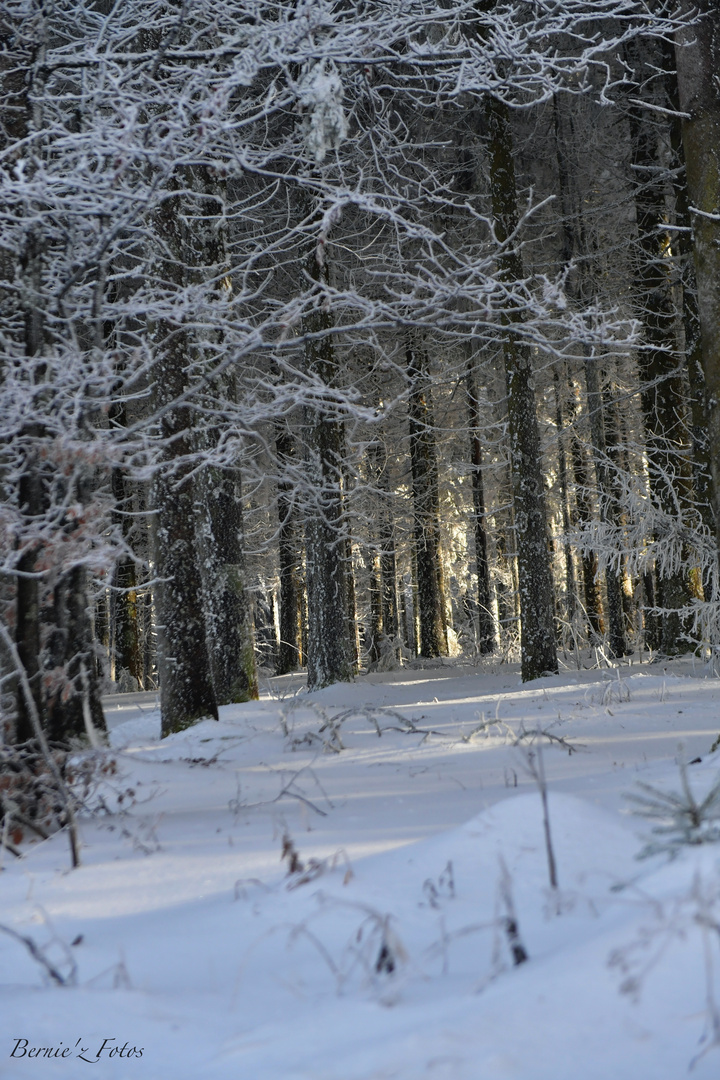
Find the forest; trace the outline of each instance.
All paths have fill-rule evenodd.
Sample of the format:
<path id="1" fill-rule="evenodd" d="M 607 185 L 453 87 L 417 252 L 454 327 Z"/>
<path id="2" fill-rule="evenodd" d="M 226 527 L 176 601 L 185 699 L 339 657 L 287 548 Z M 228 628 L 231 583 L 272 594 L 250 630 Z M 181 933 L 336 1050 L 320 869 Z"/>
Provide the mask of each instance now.
<path id="1" fill-rule="evenodd" d="M 717 558 L 720 472 L 720 245 L 718 19 L 713 3 L 559 0 L 526 3 L 453 0 L 227 1 L 6 0 L 0 19 L 1 587 L 0 655 L 4 738 L 7 746 L 101 738 L 103 691 L 159 688 L 165 735 L 258 695 L 258 675 L 306 669 L 311 691 L 368 672 L 457 656 L 520 659 L 523 681 L 558 671 L 558 660 L 605 665 L 632 654 L 715 656 L 719 642 Z"/>
<path id="2" fill-rule="evenodd" d="M 0 1073 L 26 1080 L 38 1056 L 48 1080 L 72 1079 L 80 1058 L 105 1080 L 571 1080 L 716 1078 L 720 1031 L 720 773 L 720 6 L 704 0 L 0 0 Z"/>

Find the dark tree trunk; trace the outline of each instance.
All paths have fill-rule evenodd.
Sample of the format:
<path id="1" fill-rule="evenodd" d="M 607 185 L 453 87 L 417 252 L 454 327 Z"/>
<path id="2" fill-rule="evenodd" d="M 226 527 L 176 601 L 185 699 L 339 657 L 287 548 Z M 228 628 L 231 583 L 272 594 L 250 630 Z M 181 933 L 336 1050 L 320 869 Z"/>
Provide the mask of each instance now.
<path id="1" fill-rule="evenodd" d="M 144 668 L 142 654 L 139 612 L 138 587 L 138 568 L 134 558 L 127 556 L 120 560 L 114 571 L 111 598 L 111 652 L 114 662 L 114 678 L 118 678 L 118 669 L 124 669 L 138 681 L 140 688 L 144 682 Z M 112 490 L 115 504 L 114 521 L 120 525 L 126 544 L 131 547 L 134 517 L 130 514 L 131 498 L 126 477 L 119 469 L 114 469 L 111 478 Z M 124 422 L 124 416 L 112 416 L 115 422 Z"/>
<path id="2" fill-rule="evenodd" d="M 162 726 L 163 736 L 184 729 L 203 717 L 218 718 L 217 703 L 212 682 L 208 652 L 202 583 L 196 545 L 196 519 L 195 492 L 191 475 L 191 459 L 196 448 L 192 430 L 193 418 L 187 405 L 177 403 L 185 390 L 185 370 L 189 362 L 189 343 L 185 329 L 180 324 L 166 320 L 154 327 L 156 358 L 154 373 L 154 407 L 161 416 L 160 426 L 161 464 L 153 485 L 155 567 L 159 580 L 156 590 L 156 603 Z M 163 245 L 175 258 L 157 257 L 160 278 L 181 287 L 183 261 L 186 251 L 179 198 L 168 198 L 156 215 L 156 227 Z"/>
<path id="3" fill-rule="evenodd" d="M 343 509 L 343 462 L 344 434 L 342 421 L 324 406 L 306 406 L 304 413 L 304 426 L 308 492 L 305 511 L 305 536 L 308 626 L 307 648 L 308 688 L 317 689 L 339 681 L 349 681 L 353 675 L 353 650 L 348 631 L 348 609 L 347 550 Z M 331 388 L 337 379 L 337 365 L 329 331 L 332 327 L 331 315 L 322 308 L 322 292 L 318 291 L 316 308 L 303 320 L 306 370 Z M 314 252 L 308 261 L 310 276 L 323 285 L 327 279 L 327 267 Z"/>
<path id="4" fill-rule="evenodd" d="M 572 260 L 576 255 L 585 256 L 586 250 L 579 193 L 573 190 L 564 141 L 561 102 L 556 96 L 553 103 L 555 147 L 562 212 L 562 227 L 560 237 L 561 263 L 568 276 L 567 290 L 576 302 L 582 302 L 584 289 L 590 275 L 581 276 L 573 267 Z M 591 632 L 599 639 L 605 633 L 597 554 L 589 551 L 582 554 L 582 565 L 585 608 Z M 576 482 L 576 504 L 580 521 L 589 526 L 593 516 L 590 497 L 585 449 L 577 438 L 573 438 L 571 452 Z M 597 475 L 598 447 L 605 453 L 605 439 L 595 358 L 588 360 L 588 371 L 586 375 L 592 441 Z M 618 615 L 622 605 L 619 581 L 611 569 L 606 574 L 606 589 L 608 597 L 608 612 L 611 616 L 611 648 L 615 655 L 623 655 L 625 650 L 622 619 Z M 602 481 L 606 486 L 600 493 L 600 506 L 601 518 L 606 514 L 609 498 L 609 472 L 604 461 L 598 475 L 598 486 Z M 558 407 L 558 425 L 562 418 Z"/>
<path id="5" fill-rule="evenodd" d="M 38 578 L 27 576 L 35 573 L 39 550 L 38 544 L 31 544 L 17 562 L 18 573 L 16 588 L 15 639 L 17 650 L 30 686 L 38 715 L 43 718 L 45 714 L 42 690 L 41 657 L 40 584 Z M 35 454 L 26 458 L 25 471 L 20 482 L 20 503 L 24 514 L 31 518 L 41 516 L 45 507 L 45 498 L 40 464 Z M 16 683 L 16 729 L 15 736 L 18 742 L 24 742 L 34 735 L 25 695 Z"/>
<path id="6" fill-rule="evenodd" d="M 610 519 L 615 525 L 618 521 L 618 509 L 614 498 L 609 458 L 607 454 L 603 405 L 596 359 L 593 353 L 588 353 L 585 366 L 588 406 L 596 476 L 598 489 L 601 521 Z M 628 653 L 624 624 L 624 618 L 620 574 L 609 566 L 606 571 L 607 608 L 610 648 L 614 657 L 620 658 Z"/>
<path id="7" fill-rule="evenodd" d="M 574 561 L 571 546 L 567 538 L 571 525 L 569 498 L 567 461 L 564 440 L 564 422 L 562 404 L 560 393 L 560 377 L 556 366 L 553 372 L 556 413 L 556 426 L 558 445 L 558 479 L 560 488 L 561 506 L 564 538 L 563 549 L 565 568 L 566 594 L 566 618 L 572 624 L 577 611 L 577 592 Z"/>
<path id="8" fill-rule="evenodd" d="M 596 553 L 591 551 L 583 551 L 582 556 L 582 566 L 583 588 L 585 599 L 585 609 L 591 633 L 598 639 L 603 638 L 605 631 L 602 612 L 602 600 L 598 570 L 598 559 Z M 588 470 L 585 446 L 574 436 L 571 443 L 571 455 L 575 484 L 575 497 L 579 521 L 584 525 L 589 525 L 592 519 Z"/>
<path id="9" fill-rule="evenodd" d="M 392 493 L 389 487 L 389 475 L 387 464 L 380 479 L 384 496 L 380 524 L 380 533 L 381 555 L 380 559 L 382 598 L 382 610 L 384 633 L 392 640 L 398 640 L 400 627 L 399 622 L 397 568 L 397 563 L 392 508 Z"/>
<path id="10" fill-rule="evenodd" d="M 380 558 L 378 550 L 372 550 L 369 554 L 370 573 L 369 578 L 370 608 L 370 616 L 369 639 L 365 638 L 370 664 L 376 664 L 380 661 L 382 654 L 382 641 L 384 630 L 383 625 L 382 592 Z"/>
<path id="11" fill-rule="evenodd" d="M 415 528 L 415 543 L 420 644 L 420 654 L 430 658 L 448 655 L 440 539 L 439 484 L 430 385 L 427 369 L 427 361 L 423 351 L 408 340 L 406 351 L 410 391 L 408 403 L 412 481 Z"/>
<path id="12" fill-rule="evenodd" d="M 86 734 L 94 741 L 94 732 L 105 732 L 105 723 L 94 664 L 94 649 L 88 605 L 87 573 L 83 567 L 75 567 L 56 582 L 43 613 L 46 641 L 43 651 L 47 700 L 45 706 L 47 736 L 51 741 L 67 745 L 71 738 Z"/>
<path id="13" fill-rule="evenodd" d="M 497 646 L 497 636 L 492 607 L 492 596 L 485 524 L 485 502 L 482 463 L 482 444 L 480 434 L 480 417 L 474 352 L 468 356 L 467 385 L 473 494 L 473 516 L 477 586 L 478 618 L 478 649 L 481 654 L 491 654 Z"/>
<path id="14" fill-rule="evenodd" d="M 276 428 L 276 447 L 281 474 L 277 487 L 277 501 L 279 524 L 278 538 L 280 582 L 280 639 L 278 653 L 277 674 L 281 676 L 297 669 L 300 665 L 301 619 L 300 584 L 301 566 L 300 545 L 293 479 L 286 474 L 296 460 L 296 443 L 286 423 L 280 421 Z"/>
<path id="15" fill-rule="evenodd" d="M 415 656 L 419 656 L 421 651 L 419 598 L 418 593 L 417 552 L 416 546 L 413 542 L 411 546 L 411 586 L 412 616 L 411 622 L 412 632 L 412 648 Z"/>
<path id="16" fill-rule="evenodd" d="M 621 486 L 620 477 L 630 475 L 630 464 L 628 458 L 625 430 L 619 407 L 617 384 L 609 380 L 603 392 L 603 409 L 608 458 L 611 464 L 610 477 L 613 503 L 616 515 L 614 522 L 624 530 L 627 524 L 625 512 L 621 504 Z M 627 566 L 627 556 L 623 553 L 619 561 L 619 570 L 618 574 L 625 632 L 634 625 L 635 608 L 632 582 Z M 631 652 L 630 645 L 627 652 Z"/>
<path id="17" fill-rule="evenodd" d="M 18 560 L 17 569 L 15 636 L 18 653 L 29 681 L 38 714 L 45 721 L 46 715 L 41 680 L 41 584 L 38 578 L 29 576 L 36 573 L 40 546 L 32 543 Z M 33 231 L 29 229 L 25 248 L 20 257 L 24 338 L 23 344 L 26 357 L 33 358 L 42 353 L 44 335 L 41 294 L 42 264 L 40 246 Z M 47 509 L 48 499 L 45 487 L 48 477 L 36 448 L 44 436 L 38 424 L 28 426 L 24 434 L 28 449 L 19 486 L 20 510 L 28 518 L 39 518 Z M 10 141 L 22 139 L 27 135 L 32 108 L 28 95 L 29 86 L 20 69 L 14 74 L 11 66 L 10 73 L 4 73 L 3 87 L 10 90 L 4 124 Z M 16 736 L 19 742 L 32 738 L 33 732 L 24 694 L 16 683 Z M 19 30 L 11 25 L 7 28 L 12 39 Z M 31 65 L 35 54 L 28 49 L 26 60 Z"/>
<path id="18" fill-rule="evenodd" d="M 360 647 L 357 617 L 357 607 L 353 558 L 352 538 L 350 529 L 349 506 L 349 495 L 353 482 L 349 471 L 346 466 L 345 453 L 344 430 L 341 455 L 343 463 L 342 474 L 343 488 L 342 495 L 344 546 L 344 553 L 346 596 L 345 602 L 347 625 L 347 638 L 352 675 L 356 675 L 359 671 L 360 665 Z"/>
<path id="19" fill-rule="evenodd" d="M 404 645 L 414 654 L 414 641 L 411 614 L 411 609 L 408 604 L 408 584 L 405 579 L 404 575 L 401 574 L 398 582 L 399 588 L 399 615 L 403 641 Z"/>
<path id="20" fill-rule="evenodd" d="M 511 456 L 521 616 L 521 659 L 522 677 L 524 682 L 558 670 L 553 611 L 553 582 L 547 535 L 542 465 L 531 359 L 528 348 L 512 329 L 522 323 L 522 309 L 508 306 L 503 313 L 506 330 L 503 338 Z M 523 281 L 521 253 L 512 245 L 518 224 L 516 185 L 508 106 L 501 101 L 489 99 L 486 112 L 489 132 L 488 144 L 491 194 L 496 237 L 499 243 L 498 268 L 503 279 L 510 287 Z"/>
<path id="21" fill-rule="evenodd" d="M 399 654 L 397 643 L 399 628 L 397 581 L 397 565 L 395 545 L 393 513 L 388 455 L 381 437 L 368 448 L 368 463 L 375 490 L 376 506 L 376 528 L 377 548 L 371 556 L 371 659 L 375 663 L 381 658 L 383 640 L 387 649 L 390 641 L 397 659 Z"/>
<path id="22" fill-rule="evenodd" d="M 203 593 L 197 555 L 195 531 L 195 495 L 188 467 L 173 469 L 173 459 L 191 451 L 188 426 L 191 422 L 188 409 L 177 407 L 165 413 L 162 424 L 163 442 L 173 447 L 174 454 L 162 463 L 162 471 L 156 477 L 153 489 L 155 566 L 159 579 L 155 594 L 163 735 L 182 730 L 203 717 L 218 718 L 217 703 L 212 683 L 207 645 Z M 156 364 L 156 380 L 168 390 L 172 389 L 173 360 L 177 360 L 169 348 Z M 156 400 L 159 406 L 163 396 L 158 392 Z M 175 383 L 175 389 L 181 393 L 182 387 Z"/>
<path id="23" fill-rule="evenodd" d="M 203 591 L 207 642 L 212 680 L 217 704 L 223 705 L 257 699 L 258 695 L 252 612 L 245 586 L 245 568 L 243 542 L 243 521 L 239 472 L 231 468 L 208 467 L 200 475 L 198 489 L 201 499 L 199 537 L 198 543 Z"/>
<path id="24" fill-rule="evenodd" d="M 679 228 L 673 240 L 673 250 L 679 255 L 682 291 L 682 316 L 684 335 L 685 367 L 689 389 L 690 429 L 692 448 L 692 476 L 694 491 L 694 502 L 703 524 L 711 535 L 715 534 L 716 527 L 713 511 L 713 487 L 708 430 L 707 397 L 703 367 L 701 334 L 698 305 L 697 287 L 693 259 L 692 224 L 682 134 L 682 121 L 678 114 L 669 120 L 674 169 L 675 219 Z M 666 74 L 664 79 L 668 104 L 676 113 L 680 113 L 680 102 L 675 64 L 674 50 L 668 42 L 662 42 L 661 47 Z M 712 599 L 712 574 L 706 571 L 702 583 L 706 600 Z"/>
<path id="25" fill-rule="evenodd" d="M 720 170 L 718 166 L 718 147 L 720 143 L 720 88 L 716 77 L 720 67 L 720 13 L 714 0 L 701 0 L 691 8 L 700 13 L 701 19 L 680 36 L 676 52 L 680 106 L 683 113 L 682 133 L 688 193 L 691 207 L 693 254 L 696 281 L 701 355 L 706 391 L 705 400 L 709 459 L 712 479 L 711 488 L 717 543 L 720 547 L 720 218 Z"/>
<path id="26" fill-rule="evenodd" d="M 691 478 L 688 466 L 689 437 L 686 425 L 685 390 L 682 378 L 676 331 L 676 313 L 673 301 L 670 263 L 671 239 L 666 230 L 667 212 L 663 180 L 648 179 L 659 172 L 655 127 L 648 124 L 644 115 L 631 112 L 634 162 L 643 180 L 635 199 L 638 236 L 634 262 L 636 302 L 644 330 L 644 346 L 638 350 L 638 365 L 642 383 L 641 402 L 645 425 L 650 489 L 652 497 L 663 513 L 670 517 L 687 516 L 691 503 Z M 685 569 L 657 576 L 661 606 L 669 610 L 661 616 L 663 652 L 671 654 L 681 650 L 682 620 L 674 611 L 689 604 L 691 597 Z"/>
<path id="27" fill-rule="evenodd" d="M 39 540 L 27 546 L 17 563 L 15 634 L 17 651 L 30 687 L 37 714 L 49 739 L 67 745 L 71 739 L 87 734 L 94 740 L 95 732 L 105 730 L 95 658 L 86 570 L 80 565 L 66 570 L 43 564 L 43 543 Z M 19 510 L 28 522 L 42 523 L 43 516 L 51 510 L 51 491 L 57 501 L 55 530 L 69 539 L 83 524 L 82 513 L 60 511 L 63 502 L 76 508 L 87 505 L 90 484 L 80 462 L 69 479 L 60 469 L 43 443 L 50 437 L 39 422 L 27 425 L 18 442 L 25 452 L 24 470 L 19 483 Z M 41 384 L 46 374 L 42 357 L 45 341 L 44 249 L 42 238 L 30 229 L 19 262 L 22 283 L 23 341 L 25 355 L 36 382 Z M 16 738 L 21 742 L 35 735 L 21 683 L 16 679 Z M 18 128 L 25 127 L 33 109 L 28 95 L 29 83 L 18 98 Z"/>
<path id="28" fill-rule="evenodd" d="M 209 464 L 198 475 L 199 518 L 196 542 L 199 549 L 209 661 L 216 702 L 219 706 L 258 698 L 253 618 L 250 601 L 246 591 L 240 470 L 235 467 Z M 225 239 L 224 209 L 225 191 L 217 177 L 205 166 L 185 170 L 196 197 L 192 205 L 193 217 L 185 238 L 185 260 L 189 265 L 191 279 L 207 291 L 208 304 L 222 306 L 230 294 L 231 282 Z M 202 330 L 200 339 L 194 343 L 197 352 L 206 351 L 209 368 L 222 353 L 222 339 L 211 324 Z M 221 402 L 234 403 L 237 395 L 233 372 L 223 372 L 216 377 L 213 389 Z M 197 431 L 195 444 L 211 456 L 217 444 L 217 428 L 207 425 Z"/>

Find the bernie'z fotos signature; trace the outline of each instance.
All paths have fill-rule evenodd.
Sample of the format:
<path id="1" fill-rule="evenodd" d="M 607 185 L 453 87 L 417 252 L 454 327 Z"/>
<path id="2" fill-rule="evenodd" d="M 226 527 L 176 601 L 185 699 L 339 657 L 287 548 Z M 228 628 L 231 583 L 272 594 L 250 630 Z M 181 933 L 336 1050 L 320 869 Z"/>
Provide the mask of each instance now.
<path id="1" fill-rule="evenodd" d="M 63 1045 L 62 1041 L 55 1047 L 31 1046 L 29 1040 L 24 1038 L 17 1038 L 14 1046 L 9 1056 L 13 1058 L 64 1058 L 75 1057 L 88 1063 L 97 1063 L 108 1058 L 120 1058 L 125 1059 L 142 1057 L 144 1048 L 131 1047 L 127 1041 L 123 1046 L 115 1045 L 119 1041 L 115 1038 L 105 1038 L 98 1050 L 90 1046 L 82 1046 L 83 1040 L 79 1038 L 74 1047 Z"/>

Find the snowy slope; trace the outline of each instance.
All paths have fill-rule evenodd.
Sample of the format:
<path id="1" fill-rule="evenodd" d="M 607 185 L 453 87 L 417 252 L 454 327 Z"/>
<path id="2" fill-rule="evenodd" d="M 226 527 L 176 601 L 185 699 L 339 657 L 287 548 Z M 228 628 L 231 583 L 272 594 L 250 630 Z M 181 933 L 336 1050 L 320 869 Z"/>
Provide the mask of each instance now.
<path id="1" fill-rule="evenodd" d="M 0 1077 L 191 1078 L 254 1080 L 370 1080 L 376 1078 L 574 1080 L 578 1077 L 663 1080 L 684 1076 L 697 1055 L 693 1077 L 718 1077 L 720 1046 L 712 1047 L 720 936 L 720 850 L 713 844 L 637 862 L 649 824 L 628 814 L 624 797 L 637 779 L 677 790 L 677 757 L 703 759 L 688 770 L 698 793 L 716 778 L 719 757 L 708 752 L 720 728 L 720 682 L 685 664 L 570 673 L 521 686 L 513 668 L 486 671 L 452 666 L 361 677 L 353 684 L 306 695 L 295 677 L 273 680 L 260 702 L 223 709 L 219 723 L 208 721 L 160 743 L 158 706 L 151 695 L 117 695 L 106 702 L 118 774 L 91 796 L 113 812 L 82 820 L 83 867 L 71 872 L 64 836 L 30 847 L 20 862 L 5 853 L 0 881 L 1 921 L 44 948 L 64 976 L 76 965 L 75 987 L 47 986 L 41 967 L 15 939 L 0 933 Z M 550 889 L 542 805 L 526 753 L 534 730 L 544 729 L 542 760 L 549 787 L 549 816 L 560 888 Z M 507 929 L 510 902 L 529 961 L 514 967 Z M 280 856 L 284 837 L 305 867 L 289 876 Z M 53 1049 L 40 1063 L 22 1050 Z M 512 745 L 523 731 L 526 751 Z"/>

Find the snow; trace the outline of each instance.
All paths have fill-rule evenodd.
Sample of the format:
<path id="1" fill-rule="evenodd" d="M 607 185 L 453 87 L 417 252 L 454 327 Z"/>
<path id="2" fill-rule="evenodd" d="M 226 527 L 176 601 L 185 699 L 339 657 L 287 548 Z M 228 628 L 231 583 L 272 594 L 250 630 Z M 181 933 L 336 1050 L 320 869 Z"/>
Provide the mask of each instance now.
<path id="1" fill-rule="evenodd" d="M 638 862 L 651 823 L 630 815 L 625 797 L 637 780 L 678 791 L 678 759 L 703 761 L 688 766 L 692 788 L 701 795 L 717 777 L 718 755 L 708 753 L 720 729 L 718 680 L 687 661 L 566 673 L 522 686 L 516 668 L 460 666 L 378 673 L 308 695 L 299 675 L 267 680 L 261 701 L 222 709 L 219 723 L 208 721 L 161 741 L 159 709 L 154 695 L 122 694 L 105 699 L 117 774 L 103 781 L 90 798 L 114 811 L 81 819 L 83 866 L 71 872 L 65 836 L 26 846 L 22 861 L 5 853 L 0 877 L 1 923 L 34 940 L 65 976 L 76 964 L 76 986 L 48 985 L 41 967 L 17 940 L 0 932 L 0 1077 L 76 1078 L 89 1060 L 96 1078 L 239 1080 L 539 1080 L 676 1079 L 689 1071 L 702 1080 L 719 1075 L 720 1046 L 712 1046 L 720 915 L 720 853 L 713 843 Z M 574 747 L 542 740 L 559 889 L 550 889 L 541 800 L 517 736 L 540 727 Z M 505 926 L 504 874 L 529 962 L 513 967 Z M 68 1051 L 67 1058 L 10 1056 L 19 1039 L 28 1047 Z M 289 875 L 280 855 L 284 836 L 297 850 L 305 870 Z"/>

